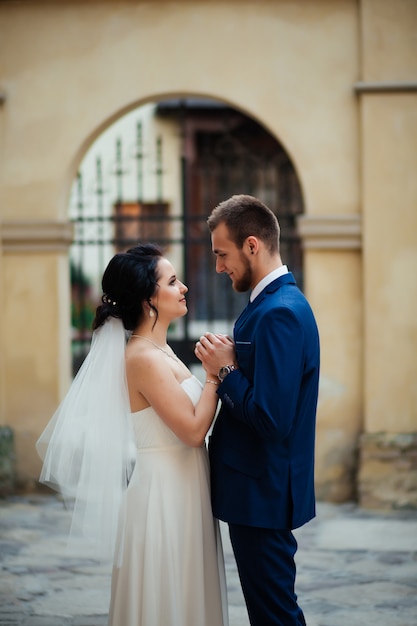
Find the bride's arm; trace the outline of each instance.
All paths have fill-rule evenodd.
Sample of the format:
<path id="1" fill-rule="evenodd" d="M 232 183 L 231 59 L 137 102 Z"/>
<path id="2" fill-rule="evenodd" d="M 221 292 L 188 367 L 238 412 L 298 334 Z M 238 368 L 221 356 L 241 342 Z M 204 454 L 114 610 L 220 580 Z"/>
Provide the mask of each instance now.
<path id="1" fill-rule="evenodd" d="M 217 388 L 217 382 L 213 376 L 206 377 L 213 382 L 204 384 L 200 399 L 195 407 L 177 379 L 173 369 L 168 365 L 166 356 L 153 350 L 149 350 L 138 355 L 132 355 L 126 359 L 126 369 L 130 398 L 139 393 L 173 432 L 187 445 L 197 447 L 202 445 L 214 418 L 218 403 Z"/>

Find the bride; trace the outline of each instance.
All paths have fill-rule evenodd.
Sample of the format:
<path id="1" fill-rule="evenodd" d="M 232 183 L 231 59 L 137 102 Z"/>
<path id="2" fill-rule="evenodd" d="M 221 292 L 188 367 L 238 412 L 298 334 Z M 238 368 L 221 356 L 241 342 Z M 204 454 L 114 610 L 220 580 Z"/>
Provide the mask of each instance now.
<path id="1" fill-rule="evenodd" d="M 213 421 L 217 406 L 217 377 L 207 371 L 203 387 L 167 344 L 167 331 L 170 324 L 187 313 L 186 297 L 187 287 L 179 281 L 171 264 L 156 245 L 147 244 L 116 254 L 108 264 L 102 279 L 103 296 L 93 324 L 94 333 L 90 352 L 75 379 L 66 397 L 37 443 L 37 448 L 44 461 L 40 480 L 61 491 L 74 505 L 71 535 L 83 532 L 99 557 L 114 556 L 108 626 L 228 626 L 223 554 L 218 524 L 211 512 L 208 458 L 204 439 Z"/>

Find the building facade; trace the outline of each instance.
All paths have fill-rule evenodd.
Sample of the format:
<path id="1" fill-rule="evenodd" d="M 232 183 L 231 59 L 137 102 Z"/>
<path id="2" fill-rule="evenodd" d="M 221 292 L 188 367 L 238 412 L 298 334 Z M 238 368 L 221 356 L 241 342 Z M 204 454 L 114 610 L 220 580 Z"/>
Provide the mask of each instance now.
<path id="1" fill-rule="evenodd" d="M 0 4 L 0 288 L 2 308 L 0 319 L 0 424 L 11 426 L 15 434 L 18 487 L 34 490 L 41 465 L 33 445 L 65 393 L 71 380 L 71 346 L 69 252 L 75 234 L 69 211 L 70 193 L 81 161 L 95 139 L 124 114 L 150 102 L 175 98 L 213 98 L 241 112 L 261 124 L 282 145 L 295 168 L 303 196 L 303 213 L 296 224 L 303 248 L 304 290 L 315 312 L 321 334 L 322 364 L 317 428 L 316 481 L 318 498 L 336 502 L 357 499 L 362 505 L 381 508 L 417 507 L 417 182 L 417 2 L 413 0 L 285 0 L 169 2 L 165 0 L 10 2 Z"/>

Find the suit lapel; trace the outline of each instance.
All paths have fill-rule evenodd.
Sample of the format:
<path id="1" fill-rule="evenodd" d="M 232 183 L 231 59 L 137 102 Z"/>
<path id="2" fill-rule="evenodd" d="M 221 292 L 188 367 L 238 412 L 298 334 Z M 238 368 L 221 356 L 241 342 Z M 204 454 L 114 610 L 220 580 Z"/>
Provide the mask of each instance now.
<path id="1" fill-rule="evenodd" d="M 234 333 L 237 333 L 236 332 L 244 322 L 249 314 L 254 303 L 253 303 L 249 301 L 247 305 L 243 310 L 235 322 L 234 327 Z"/>
<path id="2" fill-rule="evenodd" d="M 292 273 L 290 272 L 281 276 L 267 285 L 257 297 L 255 298 L 253 302 L 250 301 L 237 319 L 234 326 L 234 337 L 237 334 L 249 315 L 258 307 L 269 294 L 273 293 L 286 284 L 296 284 L 295 280 Z"/>

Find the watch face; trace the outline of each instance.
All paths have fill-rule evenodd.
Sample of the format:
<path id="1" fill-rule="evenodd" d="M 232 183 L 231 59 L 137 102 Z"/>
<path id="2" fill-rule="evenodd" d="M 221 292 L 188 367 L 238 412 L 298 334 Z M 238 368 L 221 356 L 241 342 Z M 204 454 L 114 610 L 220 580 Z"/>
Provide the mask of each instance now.
<path id="1" fill-rule="evenodd" d="M 223 366 L 219 371 L 218 378 L 222 381 L 230 372 L 231 371 L 229 366 Z"/>
<path id="2" fill-rule="evenodd" d="M 237 369 L 236 366 L 232 365 L 229 365 L 221 367 L 218 374 L 218 377 L 220 381 L 223 381 L 226 376 L 232 372 Z"/>

